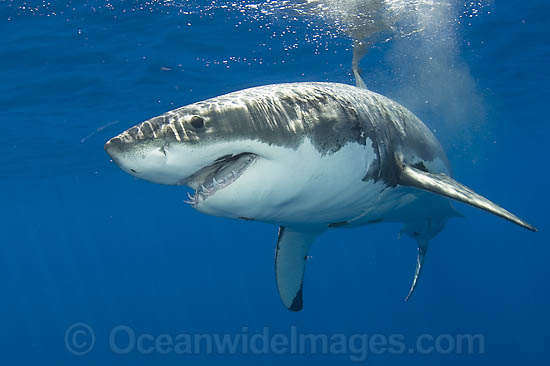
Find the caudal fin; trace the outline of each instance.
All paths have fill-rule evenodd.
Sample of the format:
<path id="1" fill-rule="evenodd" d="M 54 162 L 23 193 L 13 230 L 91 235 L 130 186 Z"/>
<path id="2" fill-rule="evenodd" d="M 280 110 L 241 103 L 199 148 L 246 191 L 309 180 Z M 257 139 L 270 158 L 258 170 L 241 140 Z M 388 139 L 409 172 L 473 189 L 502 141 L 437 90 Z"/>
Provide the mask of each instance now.
<path id="1" fill-rule="evenodd" d="M 417 260 L 414 277 L 408 294 L 405 299 L 405 301 L 408 301 L 414 292 L 419 279 L 427 250 L 428 246 L 428 242 L 424 240 L 420 240 L 416 243 L 418 243 L 418 249 Z"/>

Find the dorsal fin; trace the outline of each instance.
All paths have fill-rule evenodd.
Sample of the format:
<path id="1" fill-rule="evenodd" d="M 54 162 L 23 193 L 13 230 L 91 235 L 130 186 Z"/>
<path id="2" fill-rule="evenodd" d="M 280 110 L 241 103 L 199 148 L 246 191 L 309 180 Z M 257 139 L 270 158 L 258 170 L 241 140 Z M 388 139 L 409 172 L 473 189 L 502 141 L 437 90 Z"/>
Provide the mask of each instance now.
<path id="1" fill-rule="evenodd" d="M 353 73 L 356 80 L 356 86 L 363 89 L 368 89 L 366 86 L 366 85 L 361 77 L 359 69 L 353 69 Z"/>
<path id="2" fill-rule="evenodd" d="M 360 88 L 367 89 L 366 85 L 361 77 L 361 70 L 359 66 L 360 61 L 367 53 L 370 43 L 365 40 L 353 39 L 353 52 L 352 65 L 352 69 L 356 82 L 356 86 Z"/>
<path id="3" fill-rule="evenodd" d="M 303 307 L 302 289 L 303 285 L 303 279 L 308 251 L 315 239 L 322 231 L 300 230 L 280 226 L 275 258 L 275 267 L 278 290 L 283 303 L 290 311 L 300 311 Z"/>
<path id="4" fill-rule="evenodd" d="M 403 163 L 397 157 L 396 161 L 400 168 L 399 184 L 414 187 L 421 189 L 459 201 L 484 210 L 494 214 L 532 231 L 538 231 L 535 227 L 522 220 L 513 214 L 470 189 L 445 174 L 436 174 L 423 171 Z"/>

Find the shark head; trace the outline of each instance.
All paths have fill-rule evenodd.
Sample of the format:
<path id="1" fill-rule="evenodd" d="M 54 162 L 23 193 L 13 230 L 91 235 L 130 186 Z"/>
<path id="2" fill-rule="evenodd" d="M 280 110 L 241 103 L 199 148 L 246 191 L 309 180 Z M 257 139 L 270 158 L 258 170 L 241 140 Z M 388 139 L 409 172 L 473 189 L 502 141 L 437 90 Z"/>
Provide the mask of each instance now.
<path id="1" fill-rule="evenodd" d="M 276 212 L 278 207 L 292 201 L 297 203 L 303 192 L 311 189 L 310 180 L 324 170 L 320 165 L 323 157 L 330 156 L 351 141 L 365 145 L 365 138 L 353 113 L 339 106 L 339 101 L 329 96 L 325 85 L 307 84 L 285 84 L 247 89 L 181 107 L 136 125 L 108 141 L 105 146 L 105 150 L 122 170 L 136 177 L 156 183 L 188 186 L 195 190 L 189 202 L 200 211 L 211 214 L 234 217 L 238 215 L 257 218 L 262 213 L 254 212 L 254 208 L 265 210 L 267 204 Z M 226 209 L 230 202 L 232 215 Z M 235 205 L 248 208 L 239 210 Z M 263 205 L 258 204 L 263 198 Z"/>
<path id="2" fill-rule="evenodd" d="M 216 102 L 201 102 L 172 111 L 139 124 L 111 139 L 105 145 L 105 150 L 122 170 L 136 177 L 155 183 L 171 185 L 187 185 L 196 191 L 187 202 L 197 207 L 209 198 L 237 182 L 259 158 L 274 159 L 272 148 L 240 132 L 250 127 L 244 124 L 247 120 L 246 110 L 243 106 Z"/>

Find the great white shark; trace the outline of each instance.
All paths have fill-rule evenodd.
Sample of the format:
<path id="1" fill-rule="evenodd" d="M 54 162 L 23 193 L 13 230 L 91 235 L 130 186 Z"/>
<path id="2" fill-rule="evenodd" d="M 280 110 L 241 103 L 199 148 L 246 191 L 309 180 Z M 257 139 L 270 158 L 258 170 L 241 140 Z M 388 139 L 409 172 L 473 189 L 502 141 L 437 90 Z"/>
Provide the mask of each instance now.
<path id="1" fill-rule="evenodd" d="M 268 222 L 279 226 L 275 263 L 277 286 L 283 304 L 294 312 L 303 308 L 302 283 L 309 249 L 316 238 L 329 228 L 348 228 L 384 222 L 403 223 L 401 232 L 416 240 L 418 251 L 416 269 L 407 300 L 414 291 L 422 268 L 429 241 L 443 229 L 449 219 L 460 215 L 451 203 L 453 199 L 487 211 L 532 231 L 536 228 L 452 178 L 450 164 L 440 143 L 419 118 L 395 101 L 365 88 L 357 72 L 357 86 L 324 82 L 307 82 L 266 85 L 238 91 L 181 107 L 136 125 L 108 141 L 104 149 L 122 170 L 136 177 L 161 184 L 190 186 L 195 192 L 186 202 L 202 213 L 230 218 Z"/>

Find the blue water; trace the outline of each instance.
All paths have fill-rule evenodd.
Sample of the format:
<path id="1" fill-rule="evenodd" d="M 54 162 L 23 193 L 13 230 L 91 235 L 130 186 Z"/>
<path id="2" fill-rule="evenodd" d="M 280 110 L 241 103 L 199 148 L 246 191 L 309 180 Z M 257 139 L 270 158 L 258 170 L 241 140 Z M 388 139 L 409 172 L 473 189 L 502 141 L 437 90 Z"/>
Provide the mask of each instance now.
<path id="1" fill-rule="evenodd" d="M 369 88 L 395 98 L 419 115 L 438 135 L 449 155 L 458 179 L 540 228 L 535 234 L 476 209 L 457 205 L 467 218 L 454 220 L 432 243 L 419 286 L 412 301 L 403 302 L 414 271 L 416 248 L 410 239 L 397 240 L 398 225 L 329 231 L 313 246 L 304 284 L 304 311 L 292 314 L 280 304 L 274 280 L 273 259 L 277 228 L 266 224 L 235 221 L 202 215 L 184 204 L 185 189 L 138 181 L 116 167 L 102 149 L 106 140 L 130 126 L 178 106 L 250 86 L 289 81 L 334 81 L 352 84 L 350 40 L 344 34 L 323 33 L 323 25 L 276 17 L 255 18 L 244 12 L 197 1 L 179 8 L 171 2 L 90 0 L 85 2 L 0 1 L 0 167 L 1 232 L 0 259 L 0 364 L 104 365 L 187 364 L 245 365 L 362 364 L 380 365 L 549 364 L 550 248 L 548 217 L 548 102 L 550 95 L 550 8 L 547 1 L 497 1 L 485 8 L 480 15 L 452 23 L 455 56 L 441 68 L 443 77 L 430 78 L 430 63 L 414 68 L 419 59 L 400 52 L 398 45 L 419 40 L 398 40 L 376 45 L 362 63 Z M 237 335 L 262 333 L 265 327 L 288 338 L 293 329 L 302 334 L 341 335 L 356 342 L 344 352 L 254 352 L 241 349 L 233 352 L 199 349 L 185 355 L 162 346 L 162 333 L 173 340 L 180 334 Z M 478 334 L 484 338 L 483 352 L 447 352 L 443 344 L 437 352 L 408 352 L 422 333 L 445 340 L 460 334 Z M 353 335 L 376 335 L 387 338 L 394 334 L 404 337 L 407 351 L 370 351 L 365 360 L 353 363 L 362 338 Z M 145 349 L 116 352 L 109 337 L 117 326 L 128 327 L 147 344 Z M 85 351 L 91 334 L 67 332 L 74 323 L 86 323 L 94 333 L 94 347 L 80 356 L 71 351 Z M 121 332 L 114 339 L 119 348 L 128 343 Z M 436 60 L 449 56 L 433 52 Z"/>

